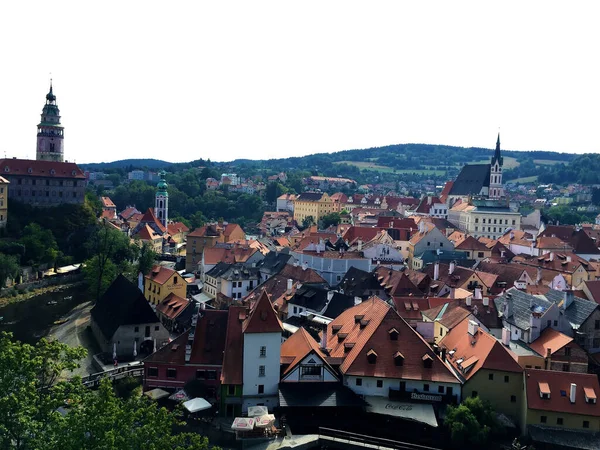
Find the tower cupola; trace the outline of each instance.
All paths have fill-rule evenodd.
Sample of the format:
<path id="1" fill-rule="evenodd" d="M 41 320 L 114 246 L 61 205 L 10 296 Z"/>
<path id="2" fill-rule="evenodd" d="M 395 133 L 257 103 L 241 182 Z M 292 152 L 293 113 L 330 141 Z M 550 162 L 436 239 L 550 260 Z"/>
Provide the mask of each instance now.
<path id="1" fill-rule="evenodd" d="M 165 179 L 166 174 L 163 170 L 159 174 L 160 180 L 157 185 L 157 189 L 155 201 L 155 214 L 158 219 L 162 224 L 163 226 L 167 227 L 168 221 L 168 184 Z"/>
<path id="2" fill-rule="evenodd" d="M 52 81 L 46 98 L 46 102 L 43 108 L 41 116 L 41 120 L 38 126 L 36 152 L 36 159 L 63 162 L 64 160 L 64 129 L 61 125 L 60 120 L 60 111 L 56 102 L 56 97 L 53 91 Z"/>

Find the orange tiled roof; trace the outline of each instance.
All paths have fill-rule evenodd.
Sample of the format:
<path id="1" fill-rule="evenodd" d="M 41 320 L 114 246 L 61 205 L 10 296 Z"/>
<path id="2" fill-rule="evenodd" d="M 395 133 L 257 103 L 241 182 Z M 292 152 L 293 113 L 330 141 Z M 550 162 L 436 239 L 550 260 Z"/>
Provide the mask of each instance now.
<path id="1" fill-rule="evenodd" d="M 223 357 L 223 363 L 221 375 L 221 383 L 225 385 L 241 385 L 243 382 L 243 340 L 242 325 L 247 313 L 245 307 L 241 306 L 230 306 L 228 312 L 227 327 Z"/>
<path id="2" fill-rule="evenodd" d="M 277 315 L 266 291 L 263 291 L 260 297 L 251 309 L 248 317 L 244 322 L 242 329 L 244 333 L 268 333 L 281 332 L 283 328 L 282 324 Z"/>
<path id="3" fill-rule="evenodd" d="M 116 207 L 112 200 L 108 197 L 103 197 L 105 196 L 101 197 L 102 206 L 106 208 L 114 208 Z"/>
<path id="4" fill-rule="evenodd" d="M 175 274 L 177 276 L 177 272 L 171 269 L 159 265 L 155 265 L 149 274 L 145 276 L 145 278 L 155 282 L 162 285 Z"/>
<path id="5" fill-rule="evenodd" d="M 322 351 L 319 345 L 305 329 L 301 327 L 289 338 L 281 345 L 281 357 L 282 361 L 286 361 L 290 365 L 284 370 L 284 375 L 290 372 L 307 356 L 312 352 L 319 356 L 323 361 L 326 364 L 325 360 L 326 356 Z"/>
<path id="6" fill-rule="evenodd" d="M 529 344 L 529 347 L 542 356 L 546 357 L 548 347 L 553 355 L 557 351 L 573 341 L 573 338 L 566 335 L 555 330 L 550 327 L 547 327 L 536 340 Z"/>
<path id="7" fill-rule="evenodd" d="M 182 233 L 189 232 L 189 228 L 183 223 L 181 222 L 172 222 L 167 225 L 167 229 L 169 234 L 173 235 L 178 233 Z"/>
<path id="8" fill-rule="evenodd" d="M 170 319 L 174 319 L 180 315 L 186 308 L 189 304 L 189 300 L 181 297 L 171 292 L 165 299 L 156 306 L 156 310 L 164 315 Z"/>
<path id="9" fill-rule="evenodd" d="M 85 176 L 83 172 L 75 163 L 38 160 L 16 159 L 10 159 L 0 159 L 0 171 L 5 176 L 44 177 L 55 178 L 80 179 L 85 180 Z"/>

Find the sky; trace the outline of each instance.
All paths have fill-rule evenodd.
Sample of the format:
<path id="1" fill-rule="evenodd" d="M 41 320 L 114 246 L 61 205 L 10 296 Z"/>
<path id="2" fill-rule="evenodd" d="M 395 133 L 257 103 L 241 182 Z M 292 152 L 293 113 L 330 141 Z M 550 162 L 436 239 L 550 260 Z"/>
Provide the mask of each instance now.
<path id="1" fill-rule="evenodd" d="M 6 1 L 0 4 L 0 130 L 0 156 L 35 158 L 36 129 L 51 77 L 65 129 L 65 159 L 79 163 L 111 161 L 128 158 L 153 158 L 176 162 L 207 158 L 217 161 L 284 157 L 403 143 L 423 143 L 494 148 L 499 129 L 503 148 L 514 150 L 546 150 L 579 153 L 600 151 L 600 34 L 598 1 L 559 2 L 547 1 L 299 1 L 97 1 Z"/>

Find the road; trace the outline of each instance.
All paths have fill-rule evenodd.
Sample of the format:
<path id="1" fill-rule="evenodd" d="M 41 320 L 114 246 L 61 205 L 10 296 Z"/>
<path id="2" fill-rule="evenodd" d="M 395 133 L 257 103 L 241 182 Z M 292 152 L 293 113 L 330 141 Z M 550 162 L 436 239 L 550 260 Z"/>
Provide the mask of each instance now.
<path id="1" fill-rule="evenodd" d="M 90 330 L 86 330 L 90 323 L 90 312 L 93 305 L 88 301 L 77 306 L 68 313 L 64 318 L 69 320 L 61 325 L 56 325 L 52 327 L 48 335 L 48 339 L 55 339 L 72 347 L 83 346 L 88 352 L 86 358 L 81 361 L 79 368 L 74 370 L 70 375 L 79 375 L 84 376 L 98 371 L 93 368 L 92 361 L 92 355 L 98 352 L 97 345 L 94 341 Z"/>

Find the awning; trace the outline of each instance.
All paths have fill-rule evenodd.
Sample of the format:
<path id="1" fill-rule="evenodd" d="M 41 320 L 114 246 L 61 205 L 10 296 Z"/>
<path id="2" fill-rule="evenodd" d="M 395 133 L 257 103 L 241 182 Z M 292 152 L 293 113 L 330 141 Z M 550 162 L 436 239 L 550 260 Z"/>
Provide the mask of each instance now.
<path id="1" fill-rule="evenodd" d="M 275 416 L 272 414 L 265 414 L 255 419 L 255 427 L 260 428 L 267 428 L 273 425 L 275 421 Z"/>
<path id="2" fill-rule="evenodd" d="M 188 410 L 191 413 L 193 413 L 211 408 L 213 406 L 203 398 L 194 398 L 194 399 L 187 401 L 183 403 L 184 408 Z"/>
<path id="3" fill-rule="evenodd" d="M 185 391 L 182 389 L 180 389 L 169 397 L 170 400 L 181 401 L 179 402 L 187 401 L 190 399 L 189 398 Z"/>
<path id="4" fill-rule="evenodd" d="M 200 303 L 205 303 L 213 301 L 214 299 L 203 292 L 204 293 L 202 293 L 195 295 L 192 296 L 192 299 Z"/>
<path id="5" fill-rule="evenodd" d="M 419 422 L 429 425 L 437 428 L 438 424 L 432 404 L 420 403 L 413 403 L 393 401 L 385 397 L 368 396 L 364 397 L 367 403 L 367 412 L 378 414 L 386 415 Z"/>
<path id="6" fill-rule="evenodd" d="M 265 406 L 249 406 L 248 409 L 248 417 L 257 417 L 262 416 L 266 414 L 268 414 L 268 408 Z"/>
<path id="7" fill-rule="evenodd" d="M 159 388 L 158 388 L 150 390 L 144 393 L 144 395 L 148 396 L 150 399 L 154 400 L 158 400 L 162 398 L 169 397 L 170 393 Z"/>
<path id="8" fill-rule="evenodd" d="M 254 428 L 255 422 L 255 418 L 250 418 L 238 417 L 236 418 L 235 418 L 231 427 L 232 430 L 239 431 L 244 431 L 251 430 Z"/>
<path id="9" fill-rule="evenodd" d="M 305 407 L 303 408 L 328 407 L 332 408 L 351 407 L 360 408 L 364 407 L 365 403 L 360 397 L 348 388 L 337 383 L 279 383 L 279 395 L 280 407 L 285 408 L 290 408 Z"/>

